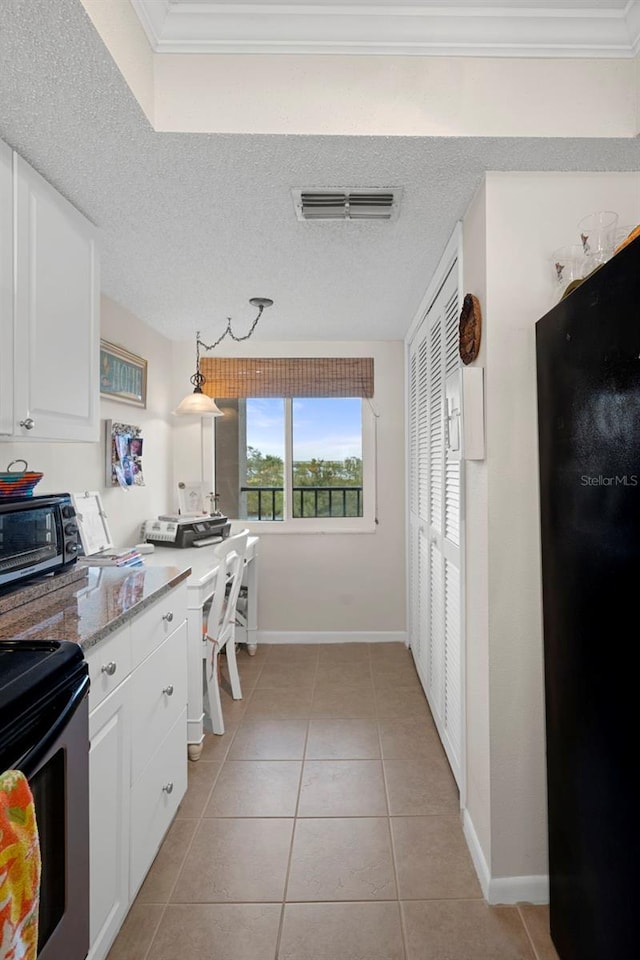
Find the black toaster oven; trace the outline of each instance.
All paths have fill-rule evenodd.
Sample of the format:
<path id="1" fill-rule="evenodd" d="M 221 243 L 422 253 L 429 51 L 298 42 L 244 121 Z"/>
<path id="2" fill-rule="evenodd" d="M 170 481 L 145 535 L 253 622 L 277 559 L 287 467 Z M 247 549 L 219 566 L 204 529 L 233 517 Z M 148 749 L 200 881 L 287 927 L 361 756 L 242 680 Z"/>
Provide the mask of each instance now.
<path id="1" fill-rule="evenodd" d="M 76 562 L 78 551 L 78 529 L 75 510 L 69 494 L 58 494 L 45 496 L 0 497 L 0 590 L 14 586 L 23 580 L 47 573 L 60 571 Z"/>

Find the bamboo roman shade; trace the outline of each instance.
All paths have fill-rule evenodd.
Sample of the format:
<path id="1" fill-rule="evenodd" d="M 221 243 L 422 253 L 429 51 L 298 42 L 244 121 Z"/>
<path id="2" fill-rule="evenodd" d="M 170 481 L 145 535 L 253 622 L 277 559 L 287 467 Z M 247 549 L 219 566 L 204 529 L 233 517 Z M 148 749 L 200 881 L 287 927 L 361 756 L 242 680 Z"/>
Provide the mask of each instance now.
<path id="1" fill-rule="evenodd" d="M 223 399 L 254 397 L 359 397 L 372 398 L 374 393 L 374 358 L 201 358 L 200 367 L 206 381 L 202 389 L 209 397 Z"/>

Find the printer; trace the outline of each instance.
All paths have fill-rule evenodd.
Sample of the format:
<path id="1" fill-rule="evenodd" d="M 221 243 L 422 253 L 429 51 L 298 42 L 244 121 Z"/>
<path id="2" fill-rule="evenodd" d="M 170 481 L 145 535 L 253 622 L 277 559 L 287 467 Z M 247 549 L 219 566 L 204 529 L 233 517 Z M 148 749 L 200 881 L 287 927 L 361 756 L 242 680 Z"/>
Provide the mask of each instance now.
<path id="1" fill-rule="evenodd" d="M 145 521 L 143 525 L 143 538 L 146 542 L 158 545 L 177 548 L 202 547 L 219 542 L 230 535 L 231 523 L 224 515 L 180 515 L 172 516 L 168 515 Z"/>

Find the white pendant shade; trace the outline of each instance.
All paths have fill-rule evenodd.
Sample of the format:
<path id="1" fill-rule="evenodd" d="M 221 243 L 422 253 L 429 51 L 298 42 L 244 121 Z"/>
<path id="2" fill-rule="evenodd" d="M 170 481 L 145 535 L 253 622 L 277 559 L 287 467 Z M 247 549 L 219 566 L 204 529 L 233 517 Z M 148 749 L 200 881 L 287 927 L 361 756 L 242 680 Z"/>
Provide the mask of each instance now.
<path id="1" fill-rule="evenodd" d="M 186 416 L 190 415 L 218 417 L 224 414 L 217 406 L 213 400 L 205 394 L 197 390 L 192 393 L 187 395 L 172 413 L 177 416 Z"/>

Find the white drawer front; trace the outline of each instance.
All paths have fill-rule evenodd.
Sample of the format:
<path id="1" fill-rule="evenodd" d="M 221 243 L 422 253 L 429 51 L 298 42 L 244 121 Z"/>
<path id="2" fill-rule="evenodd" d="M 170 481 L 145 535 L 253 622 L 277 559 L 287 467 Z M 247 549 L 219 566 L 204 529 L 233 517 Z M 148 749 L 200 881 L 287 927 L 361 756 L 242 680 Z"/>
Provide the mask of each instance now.
<path id="1" fill-rule="evenodd" d="M 162 840 L 186 791 L 187 782 L 186 714 L 185 708 L 131 791 L 131 835 L 130 894 L 133 899 L 156 854 Z"/>
<path id="2" fill-rule="evenodd" d="M 132 651 L 134 668 L 148 656 L 185 621 L 187 612 L 187 597 L 186 584 L 182 584 L 151 605 L 133 620 L 131 627 L 132 631 Z"/>
<path id="3" fill-rule="evenodd" d="M 85 652 L 85 658 L 89 667 L 90 684 L 89 701 L 89 711 L 94 710 L 131 672 L 130 626 L 127 624 Z"/>
<path id="4" fill-rule="evenodd" d="M 187 625 L 183 622 L 174 633 L 154 651 L 144 664 L 133 672 L 132 682 L 133 735 L 132 739 L 131 782 L 135 783 L 143 771 L 147 763 L 184 709 L 187 701 Z"/>

